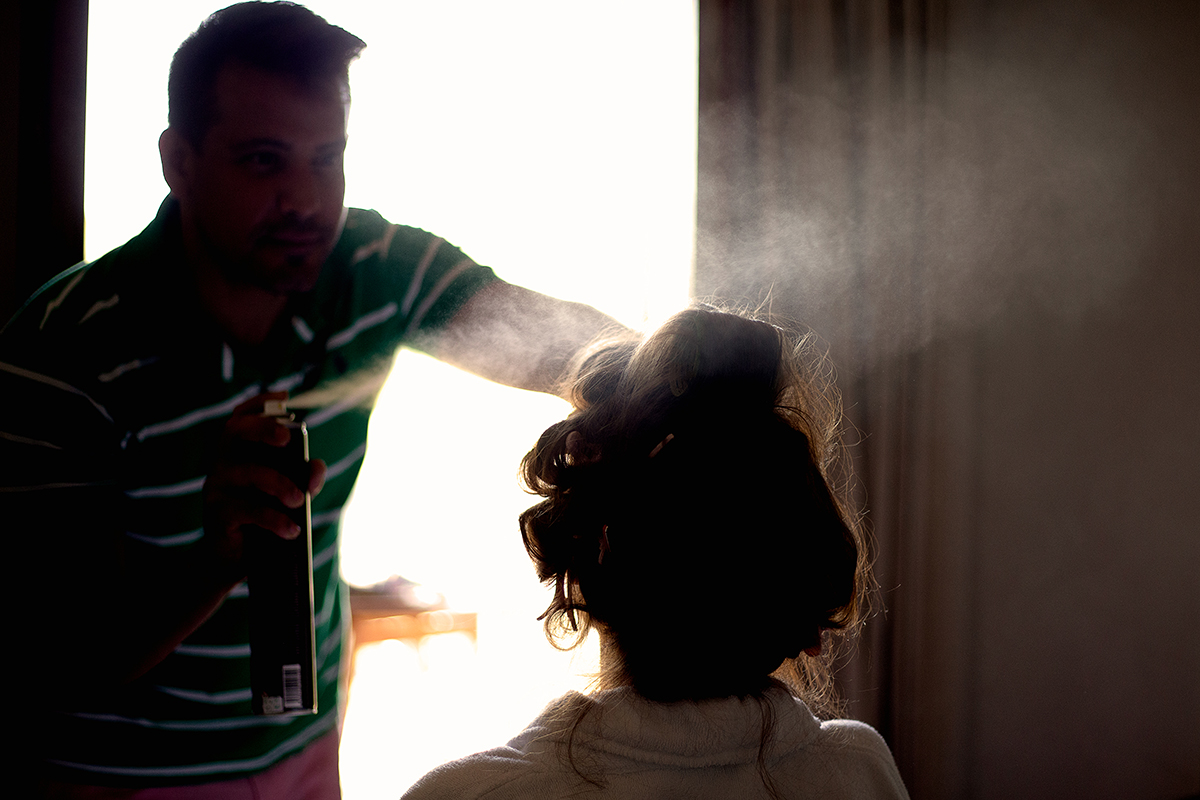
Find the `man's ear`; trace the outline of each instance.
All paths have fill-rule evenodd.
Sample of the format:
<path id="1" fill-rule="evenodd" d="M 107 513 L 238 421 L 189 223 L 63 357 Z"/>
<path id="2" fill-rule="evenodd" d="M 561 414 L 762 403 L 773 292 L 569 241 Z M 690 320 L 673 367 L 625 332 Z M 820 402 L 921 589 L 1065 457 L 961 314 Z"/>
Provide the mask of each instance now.
<path id="1" fill-rule="evenodd" d="M 159 148 L 164 178 L 175 198 L 180 199 L 188 193 L 194 171 L 195 149 L 176 129 L 169 127 L 161 133 L 159 140 Z"/>

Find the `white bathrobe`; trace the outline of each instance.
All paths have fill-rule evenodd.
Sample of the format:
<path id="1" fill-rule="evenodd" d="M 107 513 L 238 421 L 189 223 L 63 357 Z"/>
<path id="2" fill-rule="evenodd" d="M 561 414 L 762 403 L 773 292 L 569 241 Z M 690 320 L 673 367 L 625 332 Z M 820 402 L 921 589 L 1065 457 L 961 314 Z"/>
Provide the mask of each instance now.
<path id="1" fill-rule="evenodd" d="M 760 701 L 739 698 L 665 704 L 647 701 L 625 687 L 588 696 L 572 692 L 551 703 L 528 728 L 506 745 L 457 760 L 432 770 L 405 793 L 404 800 L 596 797 L 601 798 L 679 798 L 714 799 L 771 798 L 759 768 L 764 726 Z M 909 797 L 885 741 L 868 725 L 851 720 L 818 721 L 804 704 L 781 689 L 770 689 L 763 698 L 773 724 L 761 759 L 779 798 L 868 799 Z M 577 726 L 578 712 L 586 706 L 591 708 Z"/>

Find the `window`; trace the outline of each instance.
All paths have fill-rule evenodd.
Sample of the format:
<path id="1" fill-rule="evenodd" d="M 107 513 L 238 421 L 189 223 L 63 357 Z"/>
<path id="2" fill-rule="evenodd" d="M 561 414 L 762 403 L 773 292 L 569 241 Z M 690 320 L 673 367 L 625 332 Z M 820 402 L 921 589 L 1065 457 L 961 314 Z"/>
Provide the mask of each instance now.
<path id="1" fill-rule="evenodd" d="M 556 296 L 590 303 L 634 326 L 663 317 L 686 302 L 692 260 L 696 147 L 696 34 L 694 5 L 670 0 L 580 3 L 561 0 L 386 2 L 312 0 L 311 9 L 364 38 L 369 45 L 351 71 L 353 97 L 347 165 L 347 204 L 375 208 L 389 219 L 433 230 L 510 281 Z M 421 774 L 445 759 L 503 743 L 561 691 L 583 685 L 591 653 L 572 663 L 546 645 L 536 618 L 548 600 L 521 548 L 514 516 L 531 501 L 516 485 L 517 462 L 544 427 L 568 411 L 562 400 L 488 384 L 419 355 L 403 352 L 380 399 L 362 477 L 346 522 L 342 570 L 349 581 L 366 584 L 399 573 L 443 591 L 455 607 L 480 612 L 478 650 L 449 636 L 430 639 L 419 657 L 401 644 L 361 652 L 345 730 L 342 776 L 348 800 L 396 796 Z M 87 258 L 94 258 L 142 230 L 165 195 L 156 139 L 166 123 L 166 77 L 173 50 L 220 2 L 129 0 L 93 1 L 90 6 L 85 212 Z"/>

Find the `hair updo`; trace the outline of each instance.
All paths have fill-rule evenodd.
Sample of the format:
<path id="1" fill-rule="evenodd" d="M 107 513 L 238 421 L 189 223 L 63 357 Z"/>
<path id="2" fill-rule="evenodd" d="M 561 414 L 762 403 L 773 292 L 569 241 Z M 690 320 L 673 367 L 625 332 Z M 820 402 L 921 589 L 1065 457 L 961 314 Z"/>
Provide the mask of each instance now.
<path id="1" fill-rule="evenodd" d="M 821 710 L 829 693 L 830 638 L 823 631 L 854 633 L 861 624 L 869 572 L 858 518 L 833 488 L 829 476 L 840 450 L 840 403 L 806 340 L 758 320 L 699 306 L 679 313 L 641 341 L 611 341 L 596 346 L 577 373 L 572 389 L 573 414 L 546 430 L 521 464 L 528 490 L 547 498 L 520 515 L 523 540 L 540 579 L 554 587 L 554 597 L 543 618 L 551 642 L 576 632 L 579 643 L 592 625 L 603 629 L 608 650 L 600 685 L 630 684 L 643 696 L 660 701 L 760 694 L 776 676 Z M 800 655 L 825 643 L 821 659 Z"/>

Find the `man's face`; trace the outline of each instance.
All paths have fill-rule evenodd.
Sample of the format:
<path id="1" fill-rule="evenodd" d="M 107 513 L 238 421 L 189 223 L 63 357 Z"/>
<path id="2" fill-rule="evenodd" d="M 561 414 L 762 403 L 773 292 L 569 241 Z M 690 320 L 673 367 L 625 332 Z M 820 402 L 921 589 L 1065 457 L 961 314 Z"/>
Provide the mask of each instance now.
<path id="1" fill-rule="evenodd" d="M 217 116 L 198 149 L 185 145 L 186 165 L 172 190 L 180 202 L 186 248 L 203 264 L 214 266 L 230 285 L 252 285 L 277 295 L 311 290 L 345 220 L 343 158 L 346 143 L 347 91 L 341 81 L 330 81 L 308 88 L 294 79 L 239 65 L 223 67 L 216 84 Z"/>

